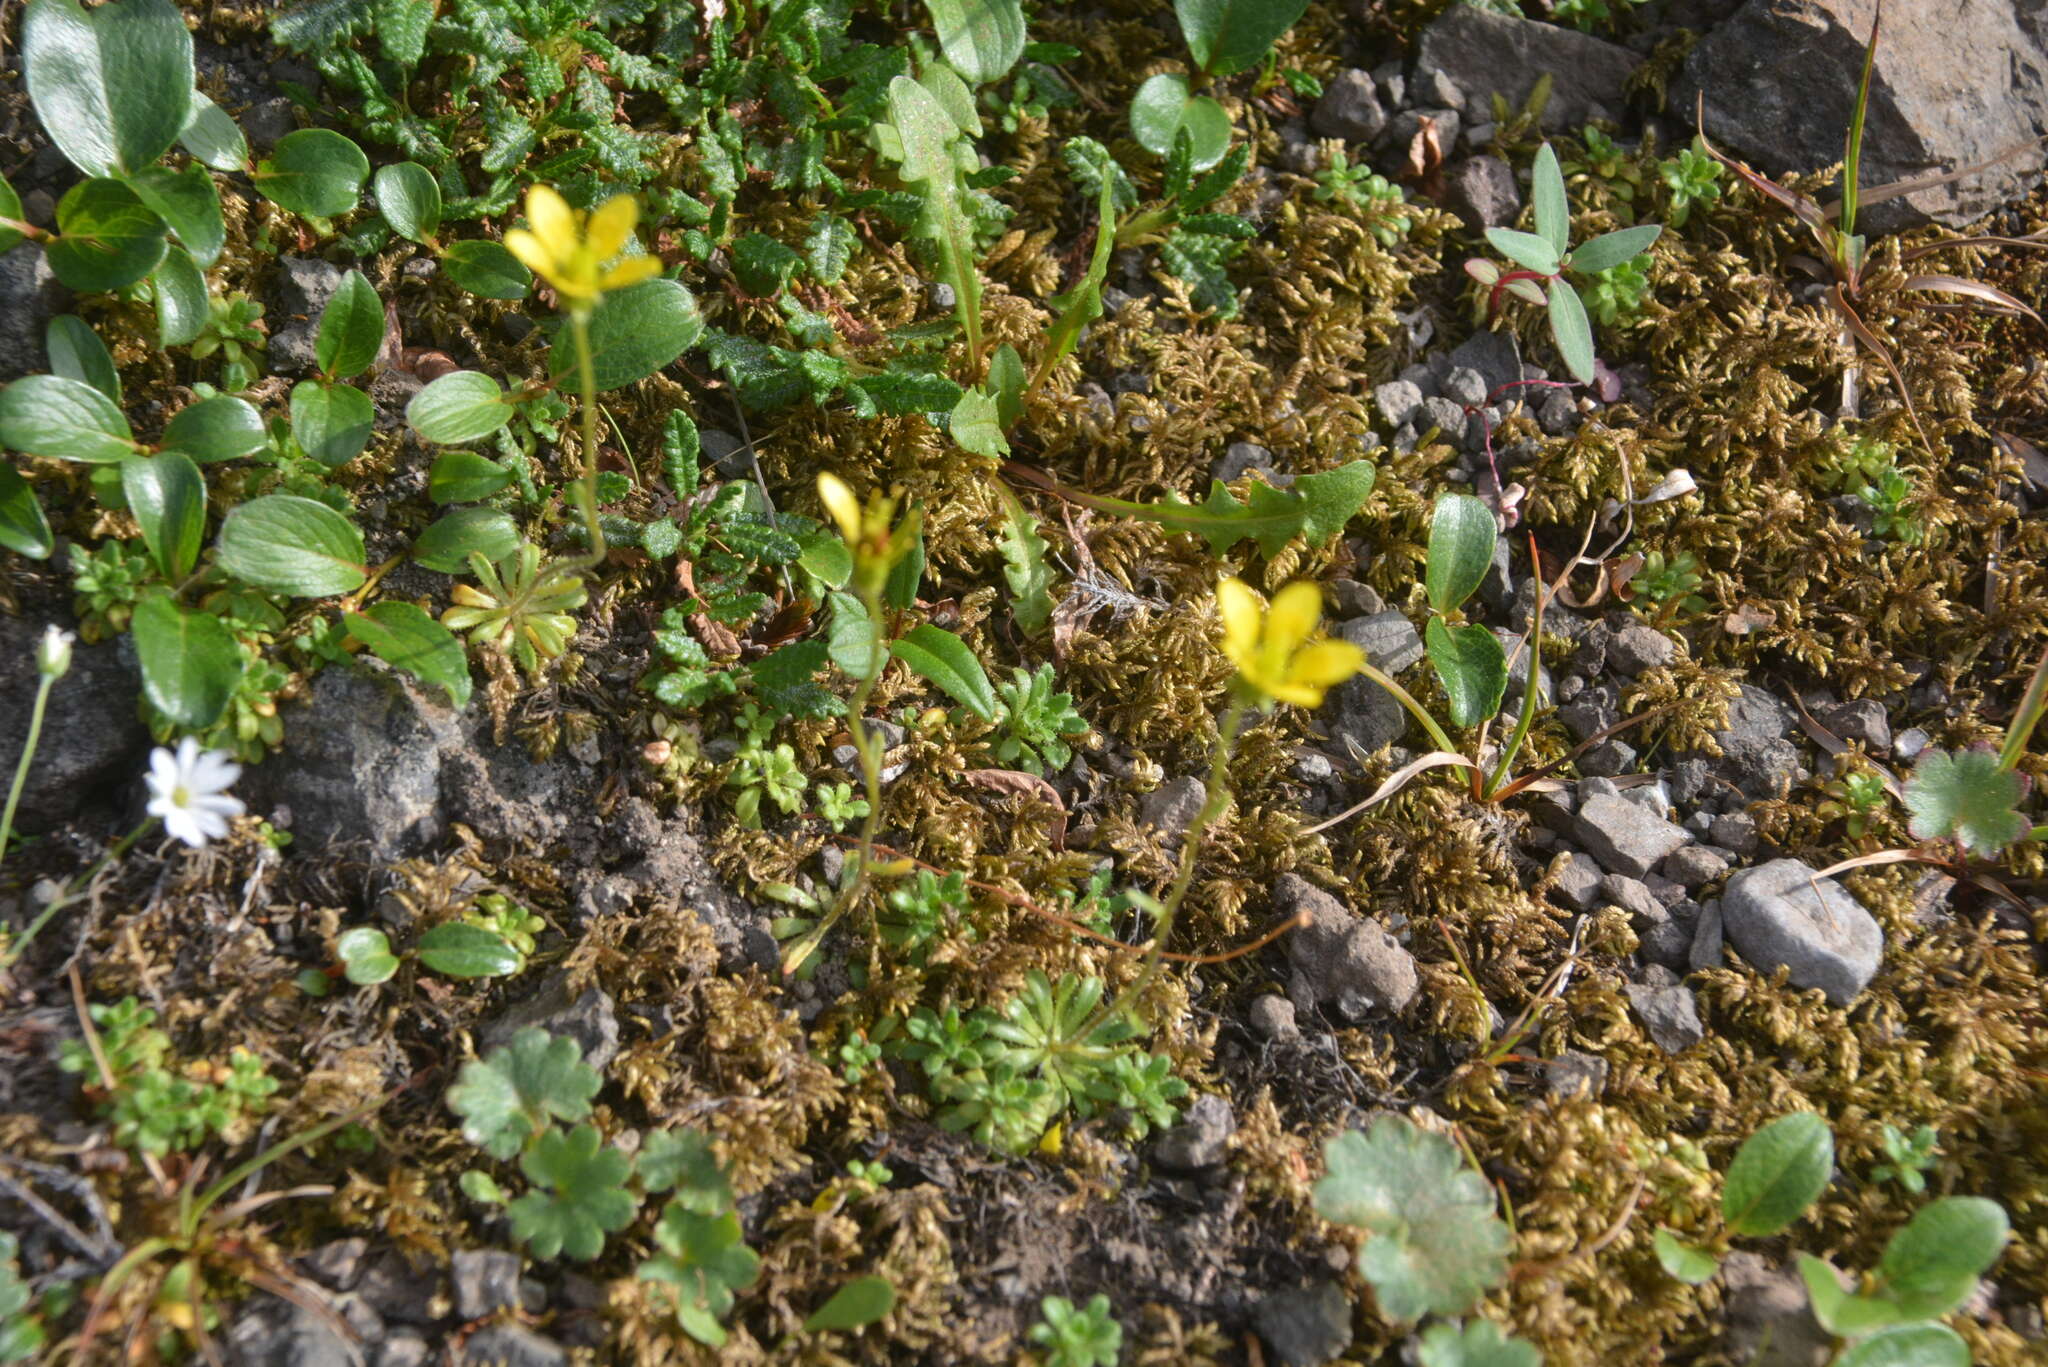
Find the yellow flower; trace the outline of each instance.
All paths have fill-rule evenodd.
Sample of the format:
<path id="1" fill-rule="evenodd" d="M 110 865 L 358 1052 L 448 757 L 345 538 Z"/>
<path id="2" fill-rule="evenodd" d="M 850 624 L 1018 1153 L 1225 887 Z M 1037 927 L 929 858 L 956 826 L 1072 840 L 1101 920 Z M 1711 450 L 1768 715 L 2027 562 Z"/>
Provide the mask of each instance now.
<path id="1" fill-rule="evenodd" d="M 536 274 L 554 286 L 567 309 L 592 308 L 601 295 L 659 274 L 662 264 L 652 256 L 630 256 L 606 268 L 630 242 L 638 217 L 637 200 L 630 194 L 615 195 L 589 215 L 575 210 L 552 188 L 536 184 L 528 189 L 525 206 L 529 229 L 512 228 L 504 234 L 504 245 Z"/>
<path id="2" fill-rule="evenodd" d="M 921 516 L 915 508 L 897 525 L 895 521 L 897 498 L 877 491 L 871 495 L 864 509 L 851 489 L 835 475 L 825 471 L 818 476 L 817 485 L 820 498 L 853 555 L 855 583 L 865 592 L 878 592 L 891 567 L 912 549 L 921 528 Z"/>
<path id="3" fill-rule="evenodd" d="M 1312 708 L 1321 704 L 1326 689 L 1354 675 L 1365 661 L 1363 650 L 1348 642 L 1318 638 L 1314 635 L 1321 616 L 1321 590 L 1311 581 L 1296 581 L 1281 589 L 1269 607 L 1257 592 L 1233 577 L 1220 580 L 1216 598 L 1224 626 L 1223 648 L 1245 686 L 1266 698 Z"/>

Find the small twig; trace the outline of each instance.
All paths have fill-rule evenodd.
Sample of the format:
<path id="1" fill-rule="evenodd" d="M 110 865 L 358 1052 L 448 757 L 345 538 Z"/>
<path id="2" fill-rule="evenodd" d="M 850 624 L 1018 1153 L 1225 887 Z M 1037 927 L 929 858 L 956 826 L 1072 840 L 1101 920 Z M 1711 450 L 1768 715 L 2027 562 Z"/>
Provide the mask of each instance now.
<path id="1" fill-rule="evenodd" d="M 28 1185 L 0 1172 L 0 1191 L 24 1206 L 50 1226 L 72 1247 L 95 1263 L 97 1269 L 103 1269 L 120 1255 L 119 1246 L 104 1243 L 89 1235 L 43 1199 Z M 19 1161 L 0 1154 L 0 1164 L 12 1164 Z"/>

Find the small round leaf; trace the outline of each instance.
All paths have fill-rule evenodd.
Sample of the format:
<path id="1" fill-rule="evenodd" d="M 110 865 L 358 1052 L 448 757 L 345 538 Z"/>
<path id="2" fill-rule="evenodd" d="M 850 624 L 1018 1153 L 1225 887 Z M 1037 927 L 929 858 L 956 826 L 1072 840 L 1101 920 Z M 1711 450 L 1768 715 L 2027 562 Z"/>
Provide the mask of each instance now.
<path id="1" fill-rule="evenodd" d="M 499 430 L 511 420 L 512 408 L 495 379 L 474 371 L 456 371 L 432 381 L 409 402 L 406 420 L 423 439 L 437 444 L 452 445 L 478 440 Z"/>
<path id="2" fill-rule="evenodd" d="M 431 244 L 440 226 L 442 207 L 440 190 L 432 175 L 424 166 L 409 161 L 385 166 L 377 171 L 373 182 L 379 208 L 386 220 L 401 237 L 422 244 Z"/>
<path id="3" fill-rule="evenodd" d="M 355 143 L 333 130 L 313 128 L 294 131 L 279 141 L 271 157 L 260 163 L 253 177 L 259 190 L 285 210 L 308 217 L 329 218 L 353 211 L 370 170 L 368 159 Z"/>
<path id="4" fill-rule="evenodd" d="M 304 380 L 293 387 L 290 400 L 292 436 L 312 459 L 330 468 L 342 466 L 361 454 L 374 430 L 375 406 L 365 392 L 348 384 L 331 384 L 318 380 Z"/>

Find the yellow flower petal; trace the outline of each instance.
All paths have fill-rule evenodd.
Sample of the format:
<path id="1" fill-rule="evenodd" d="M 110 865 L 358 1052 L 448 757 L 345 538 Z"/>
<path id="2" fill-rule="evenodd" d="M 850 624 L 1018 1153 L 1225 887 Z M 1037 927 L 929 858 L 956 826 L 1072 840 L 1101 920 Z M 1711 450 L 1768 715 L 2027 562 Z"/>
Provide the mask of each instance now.
<path id="1" fill-rule="evenodd" d="M 1217 591 L 1217 604 L 1224 628 L 1223 648 L 1227 658 L 1242 669 L 1256 654 L 1265 606 L 1257 593 L 1238 579 L 1228 577 L 1220 580 Z"/>
<path id="2" fill-rule="evenodd" d="M 557 191 L 550 187 L 537 184 L 529 188 L 525 203 L 526 215 L 533 233 L 547 253 L 559 262 L 565 262 L 572 258 L 580 243 L 575 212 Z"/>
<path id="3" fill-rule="evenodd" d="M 1338 640 L 1322 640 L 1309 643 L 1295 655 L 1289 669 L 1290 680 L 1313 685 L 1329 686 L 1342 682 L 1356 673 L 1364 660 L 1364 652 L 1351 642 Z"/>
<path id="4" fill-rule="evenodd" d="M 514 228 L 506 231 L 503 236 L 504 245 L 513 255 L 538 276 L 551 281 L 555 273 L 555 259 L 536 235 L 525 229 Z"/>
<path id="5" fill-rule="evenodd" d="M 637 225 L 638 207 L 636 198 L 630 194 L 618 194 L 609 199 L 591 214 L 586 232 L 586 245 L 598 262 L 608 261 L 622 252 Z"/>
<path id="6" fill-rule="evenodd" d="M 819 496 L 850 547 L 857 547 L 861 539 L 862 523 L 860 506 L 851 489 L 839 478 L 828 472 L 822 472 L 817 479 Z"/>
<path id="7" fill-rule="evenodd" d="M 598 287 L 603 291 L 617 290 L 659 275 L 662 269 L 662 264 L 659 259 L 652 256 L 627 257 L 603 275 Z"/>
<path id="8" fill-rule="evenodd" d="M 1274 598 L 1265 623 L 1264 645 L 1284 657 L 1308 639 L 1322 616 L 1322 600 L 1320 588 L 1313 581 L 1299 580 L 1285 586 Z"/>
<path id="9" fill-rule="evenodd" d="M 1299 682 L 1276 681 L 1266 691 L 1276 700 L 1312 709 L 1322 704 L 1325 691 L 1323 687 Z"/>

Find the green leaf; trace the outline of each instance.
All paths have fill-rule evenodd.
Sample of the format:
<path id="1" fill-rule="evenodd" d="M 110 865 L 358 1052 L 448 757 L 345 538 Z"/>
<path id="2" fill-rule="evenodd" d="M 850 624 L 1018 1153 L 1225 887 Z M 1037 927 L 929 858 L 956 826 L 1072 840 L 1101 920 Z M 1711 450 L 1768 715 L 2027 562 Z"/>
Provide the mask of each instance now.
<path id="1" fill-rule="evenodd" d="M 47 559 L 54 550 L 54 539 L 50 526 L 31 485 L 11 464 L 0 462 L 0 546 L 32 559 Z"/>
<path id="2" fill-rule="evenodd" d="M 979 389 L 966 389 L 961 395 L 950 415 L 949 430 L 955 444 L 963 450 L 992 461 L 1008 456 L 1010 449 L 998 419 L 996 400 Z"/>
<path id="3" fill-rule="evenodd" d="M 1209 496 L 1203 504 L 1191 504 L 1171 495 L 1154 505 L 1064 491 L 1074 499 L 1099 510 L 1151 521 L 1172 530 L 1202 535 L 1212 553 L 1220 554 L 1241 540 L 1252 539 L 1269 558 L 1298 536 L 1319 545 L 1341 530 L 1371 494 L 1377 475 L 1371 463 L 1360 459 L 1328 472 L 1299 477 L 1288 491 L 1253 480 L 1247 502 L 1240 502 L 1221 481 L 1213 481 Z"/>
<path id="4" fill-rule="evenodd" d="M 1831 1334 L 1846 1337 L 1898 1322 L 1903 1318 L 1900 1307 L 1888 1299 L 1851 1293 L 1843 1289 L 1841 1278 L 1832 1265 L 1821 1259 L 1802 1253 L 1796 1257 L 1797 1266 L 1808 1291 L 1810 1307 L 1815 1320 Z"/>
<path id="5" fill-rule="evenodd" d="M 804 259 L 812 278 L 820 284 L 829 285 L 839 283 L 850 261 L 856 239 L 852 224 L 836 214 L 823 213 L 816 218 L 805 240 Z"/>
<path id="6" fill-rule="evenodd" d="M 1217 76 L 1227 76 L 1247 69 L 1263 60 L 1274 44 L 1303 14 L 1308 0 L 1175 0 L 1175 10 L 1190 52 L 1199 70 Z"/>
<path id="7" fill-rule="evenodd" d="M 204 612 L 183 610 L 166 593 L 144 595 L 134 609 L 131 628 L 141 668 L 144 693 L 151 705 L 177 726 L 194 732 L 212 725 L 224 712 L 244 671 L 244 656 L 232 633 L 220 619 Z"/>
<path id="8" fill-rule="evenodd" d="M 190 118 L 195 75 L 192 40 L 177 6 L 166 0 L 114 0 L 87 13 L 71 0 L 32 0 L 23 16 L 21 64 L 31 100 L 49 138 L 86 176 L 130 175 L 154 164 L 178 139 Z"/>
<path id="9" fill-rule="evenodd" d="M 890 644 L 890 654 L 985 721 L 993 722 L 996 717 L 996 697 L 980 661 L 957 635 L 926 622 Z"/>
<path id="10" fill-rule="evenodd" d="M 1563 177 L 1554 149 L 1546 142 L 1540 147 L 1532 165 L 1531 191 L 1537 235 L 1550 246 L 1554 257 L 1561 258 L 1570 246 L 1570 214 Z"/>
<path id="11" fill-rule="evenodd" d="M 857 596 L 848 592 L 836 591 L 829 594 L 827 600 L 830 611 L 828 630 L 828 647 L 831 660 L 840 670 L 855 680 L 867 680 L 877 672 L 883 656 L 876 648 L 876 629 L 865 607 Z"/>
<path id="12" fill-rule="evenodd" d="M 995 485 L 1005 507 L 1005 521 L 1000 543 L 1005 563 L 1004 574 L 1012 596 L 1011 613 L 1019 629 L 1031 636 L 1049 625 L 1052 608 L 1049 592 L 1053 576 L 1047 561 L 1048 545 L 1038 533 L 1038 522 L 1005 485 Z"/>
<path id="13" fill-rule="evenodd" d="M 369 160 L 354 142 L 333 130 L 316 128 L 297 130 L 280 139 L 269 158 L 259 163 L 252 177 L 260 192 L 289 212 L 312 218 L 332 218 L 351 212 L 357 205 L 361 189 L 370 174 Z"/>
<path id="14" fill-rule="evenodd" d="M 945 59 L 969 84 L 984 85 L 1000 79 L 1009 72 L 1024 51 L 1026 23 L 1019 0 L 926 0 Z"/>
<path id="15" fill-rule="evenodd" d="M 1495 227 L 1486 229 L 1485 238 L 1499 252 L 1518 265 L 1545 275 L 1555 274 L 1560 267 L 1561 253 L 1544 237 L 1506 228 Z"/>
<path id="16" fill-rule="evenodd" d="M 92 463 L 118 462 L 135 453 L 137 448 L 126 420 L 117 404 L 92 385 L 61 375 L 29 375 L 0 390 L 0 446 L 33 455 Z"/>
<path id="17" fill-rule="evenodd" d="M 498 300 L 517 300 L 525 298 L 532 286 L 532 273 L 500 242 L 482 239 L 469 239 L 449 244 L 441 255 L 441 265 L 451 281 L 463 290 L 482 298 Z"/>
<path id="18" fill-rule="evenodd" d="M 130 509 L 142 530 L 144 541 L 163 576 L 174 584 L 184 579 L 196 564 L 204 533 L 207 490 L 199 468 L 184 454 L 173 449 L 152 458 L 134 457 L 121 463 L 122 486 Z"/>
<path id="19" fill-rule="evenodd" d="M 1460 727 L 1474 727 L 1498 714 L 1508 679 L 1505 655 L 1500 641 L 1487 626 L 1473 624 L 1451 627 L 1439 616 L 1431 616 L 1425 626 L 1425 643 L 1430 660 L 1446 691 L 1452 723 Z"/>
<path id="20" fill-rule="evenodd" d="M 1940 1324 L 1913 1324 L 1888 1327 L 1850 1345 L 1834 1360 L 1834 1367 L 1971 1367 L 1968 1346 L 1955 1332 Z"/>
<path id="21" fill-rule="evenodd" d="M 1333 1139 L 1326 1148 L 1326 1175 L 1314 1188 L 1315 1209 L 1326 1219 L 1370 1232 L 1357 1266 L 1374 1288 L 1381 1310 L 1394 1320 L 1413 1321 L 1425 1313 L 1462 1314 L 1504 1278 L 1511 1239 L 1506 1225 L 1495 1216 L 1495 1194 L 1482 1177 L 1467 1166 L 1455 1143 L 1396 1116 L 1384 1115 L 1367 1132 L 1349 1131 Z"/>
<path id="22" fill-rule="evenodd" d="M 435 444 L 450 445 L 472 442 L 495 433 L 509 422 L 514 409 L 495 379 L 478 372 L 458 371 L 439 377 L 427 385 L 407 404 L 406 419 L 422 439 Z"/>
<path id="23" fill-rule="evenodd" d="M 155 166 L 129 177 L 126 182 L 147 208 L 160 217 L 200 267 L 213 266 L 224 246 L 226 233 L 219 196 L 209 173 L 198 165 L 189 165 L 179 170 Z"/>
<path id="24" fill-rule="evenodd" d="M 426 567 L 443 573 L 458 574 L 465 570 L 470 553 L 481 553 L 489 563 L 496 563 L 517 550 L 521 542 L 516 522 L 508 513 L 491 508 L 467 507 L 452 510 L 440 518 L 419 537 L 412 549 L 413 558 Z"/>
<path id="25" fill-rule="evenodd" d="M 343 616 L 351 636 L 384 661 L 408 672 L 425 683 L 443 688 L 456 710 L 465 707 L 473 691 L 467 659 L 460 643 L 446 627 L 415 604 L 389 600 L 372 606 L 364 613 L 348 613 Z M 491 976 L 430 963 L 435 970 L 454 977 Z M 434 934 L 431 930 L 421 943 L 423 951 Z M 460 924 L 451 922 L 435 929 L 441 931 Z"/>
<path id="26" fill-rule="evenodd" d="M 2017 809 L 2026 789 L 2018 774 L 2000 767 L 1995 755 L 1975 750 L 1952 752 L 1930 749 L 1921 756 L 1902 793 L 1912 835 L 1919 840 L 1958 839 L 1969 852 L 1986 857 L 1995 854 L 2027 834 L 2030 822 Z M 0 440 L 15 445 L 0 425 Z"/>
<path id="27" fill-rule="evenodd" d="M 1493 560 L 1497 537 L 1494 513 L 1481 499 L 1468 495 L 1446 492 L 1437 498 L 1432 519 L 1426 571 L 1427 597 L 1434 611 L 1447 614 L 1462 605 L 1479 586 Z"/>
<path id="28" fill-rule="evenodd" d="M 695 300 L 684 286 L 672 280 L 653 279 L 605 295 L 590 317 L 589 332 L 596 389 L 602 393 L 632 384 L 666 367 L 701 338 L 703 327 Z M 557 338 L 549 359 L 553 378 L 559 384 L 574 384 L 578 366 L 573 337 L 566 329 Z"/>
<path id="29" fill-rule="evenodd" d="M 906 516 L 917 516 L 916 530 L 907 549 L 891 566 L 883 585 L 882 600 L 885 606 L 896 611 L 906 611 L 914 605 L 923 580 L 927 562 L 921 505 L 914 505 Z"/>
<path id="30" fill-rule="evenodd" d="M 4 176 L 0 176 L 0 216 L 19 221 L 24 219 L 23 207 L 17 194 Z M 7 252 L 24 240 L 23 234 L 17 229 L 0 227 L 0 253 Z"/>
<path id="31" fill-rule="evenodd" d="M 890 123 L 900 145 L 900 172 L 904 182 L 920 188 L 924 206 L 919 230 L 937 246 L 939 278 L 955 290 L 957 315 L 966 334 L 970 354 L 980 354 L 980 275 L 976 265 L 974 225 L 964 207 L 958 166 L 953 151 L 963 126 L 931 90 L 906 76 L 892 78 L 889 88 Z M 977 131 L 971 94 L 965 114 Z M 950 70 L 934 65 L 927 74 L 934 78 Z"/>
<path id="32" fill-rule="evenodd" d="M 1162 157 L 1171 154 L 1177 137 L 1184 130 L 1189 138 L 1190 168 L 1200 172 L 1218 164 L 1229 149 L 1231 127 L 1228 114 L 1214 98 L 1191 95 L 1186 77 L 1170 72 L 1152 75 L 1139 88 L 1131 101 L 1130 120 L 1133 135 L 1140 145 Z"/>
<path id="33" fill-rule="evenodd" d="M 376 171 L 373 184 L 380 212 L 401 237 L 425 245 L 433 244 L 441 222 L 442 200 L 439 187 L 431 172 L 416 162 L 407 161 L 383 166 Z"/>
<path id="34" fill-rule="evenodd" d="M 507 1159 L 554 1120 L 575 1123 L 590 1115 L 590 1100 L 602 1084 L 598 1073 L 583 1063 L 576 1041 L 531 1027 L 520 1030 L 509 1044 L 465 1064 L 446 1098 L 449 1108 L 463 1118 L 462 1133 L 467 1140 L 496 1158 Z"/>
<path id="35" fill-rule="evenodd" d="M 246 141 L 236 122 L 208 97 L 195 88 L 190 93 L 191 97 L 187 122 L 179 136 L 180 144 L 202 164 L 216 171 L 235 172 L 246 170 L 249 150 Z"/>
<path id="36" fill-rule="evenodd" d="M 310 379 L 297 382 L 290 395 L 291 433 L 310 458 L 331 469 L 344 465 L 361 454 L 374 430 L 375 406 L 367 394 L 353 386 Z"/>
<path id="37" fill-rule="evenodd" d="M 362 584 L 367 576 L 362 535 L 343 515 L 323 503 L 297 495 L 271 494 L 243 503 L 227 514 L 218 533 L 216 547 L 219 563 L 230 575 L 261 588 L 298 597 L 322 597 L 351 592 Z"/>
<path id="38" fill-rule="evenodd" d="M 316 362 L 328 380 L 346 380 L 368 369 L 375 361 L 385 335 L 385 309 L 374 288 L 361 272 L 353 269 L 347 273 L 322 313 L 316 344 Z"/>
<path id="39" fill-rule="evenodd" d="M 803 1328 L 806 1333 L 853 1330 L 881 1321 L 895 1306 L 896 1292 L 892 1282 L 883 1276 L 869 1275 L 858 1278 L 842 1287 L 804 1322 Z"/>
<path id="40" fill-rule="evenodd" d="M 1645 224 L 1603 234 L 1572 250 L 1569 260 L 1570 269 L 1576 272 L 1592 275 L 1631 260 L 1649 250 L 1661 234 L 1661 225 Z"/>
<path id="41" fill-rule="evenodd" d="M 432 927 L 419 939 L 418 956 L 422 965 L 439 974 L 458 979 L 470 979 L 511 976 L 525 968 L 525 957 L 502 936 L 488 929 L 463 921 L 450 921 Z M 419 609 L 413 608 L 429 625 L 440 626 Z M 352 615 L 350 624 L 352 634 L 357 626 Z M 405 604 L 380 604 L 384 607 L 413 605 Z M 452 636 L 448 636 L 448 644 L 455 645 Z M 465 673 L 463 682 L 466 690 L 468 681 Z M 461 648 L 454 646 L 459 657 Z"/>
<path id="42" fill-rule="evenodd" d="M 1481 1318 L 1460 1326 L 1440 1323 L 1432 1325 L 1421 1337 L 1417 1354 L 1421 1367 L 1541 1367 L 1542 1357 L 1534 1346 L 1518 1338 L 1504 1336 L 1497 1324 Z"/>
<path id="43" fill-rule="evenodd" d="M 47 244 L 46 253 L 50 268 L 67 287 L 84 293 L 121 290 L 150 275 L 167 251 L 166 225 L 126 184 L 110 179 L 87 179 L 73 186 L 59 202 L 57 216 L 58 237 Z"/>
<path id="44" fill-rule="evenodd" d="M 718 1321 L 732 1308 L 734 1291 L 751 1285 L 759 1273 L 760 1258 L 744 1244 L 737 1216 L 730 1209 L 712 1216 L 691 1210 L 678 1201 L 668 1203 L 653 1232 L 663 1254 L 644 1261 L 637 1277 L 669 1288 L 681 1327 L 701 1342 L 714 1347 L 724 1344 L 726 1336 Z"/>
<path id="45" fill-rule="evenodd" d="M 170 246 L 152 276 L 160 345 L 166 348 L 190 344 L 203 333 L 210 316 L 209 292 L 203 273 L 181 246 Z"/>
<path id="46" fill-rule="evenodd" d="M 118 406 L 122 401 L 122 388 L 117 368 L 105 344 L 82 318 L 69 314 L 52 317 L 46 329 L 46 348 L 52 373 L 90 385 Z"/>
<path id="47" fill-rule="evenodd" d="M 1660 1264 L 1669 1275 L 1689 1285 L 1700 1285 L 1711 1279 L 1719 1270 L 1719 1260 L 1712 1252 L 1683 1243 L 1667 1229 L 1659 1228 L 1653 1236 L 1653 1246 Z"/>
<path id="48" fill-rule="evenodd" d="M 358 926 L 343 932 L 335 939 L 335 953 L 342 963 L 348 981 L 358 986 L 368 986 L 382 983 L 394 976 L 399 966 L 399 960 L 392 954 L 387 937 L 381 930 L 367 926 Z"/>
<path id="49" fill-rule="evenodd" d="M 1004 342 L 991 356 L 985 388 L 995 402 L 997 423 L 1000 430 L 1006 432 L 1022 417 L 1024 392 L 1028 382 L 1028 376 L 1021 357 L 1013 345 Z"/>
<path id="50" fill-rule="evenodd" d="M 2009 1223 L 2003 1208 L 1995 1201 L 1972 1197 L 1944 1197 L 1924 1206 L 1889 1240 L 1880 1264 L 1884 1290 L 1913 1319 L 1935 1319 L 1954 1311 L 1969 1297 L 1979 1278 L 1998 1258 L 2009 1236 Z"/>
<path id="51" fill-rule="evenodd" d="M 216 394 L 181 409 L 166 425 L 158 444 L 163 448 L 182 451 L 201 463 L 239 458 L 264 448 L 268 437 L 260 414 L 250 403 L 234 395 Z"/>
<path id="52" fill-rule="evenodd" d="M 749 294 L 762 298 L 771 297 L 782 292 L 804 260 L 798 252 L 772 237 L 757 231 L 742 236 L 733 243 L 730 252 L 732 270 L 740 285 Z"/>
<path id="53" fill-rule="evenodd" d="M 498 492 L 513 481 L 513 473 L 507 466 L 471 451 L 456 449 L 440 452 L 427 475 L 429 499 L 438 504 L 478 501 Z"/>
<path id="54" fill-rule="evenodd" d="M 661 471 L 676 500 L 686 503 L 695 495 L 700 481 L 701 435 L 693 418 L 678 407 L 670 411 L 664 419 L 662 441 Z"/>
<path id="55" fill-rule="evenodd" d="M 1766 1125 L 1744 1142 L 1728 1169 L 1724 1180 L 1723 1219 L 1731 1234 L 1764 1238 L 1793 1224 L 1826 1187 L 1832 1174 L 1834 1151 L 1832 1135 L 1825 1121 L 1812 1112 L 1793 1112 Z"/>
<path id="56" fill-rule="evenodd" d="M 1582 383 L 1591 383 L 1595 377 L 1593 340 L 1589 321 L 1582 302 L 1571 285 L 1562 279 L 1554 279 L 1548 284 L 1548 315 L 1553 338 L 1569 372 Z"/>
<path id="57" fill-rule="evenodd" d="M 731 1206 L 734 1197 L 726 1174 L 706 1136 L 694 1128 L 677 1130 L 661 1129 L 647 1133 L 635 1158 L 635 1171 L 643 1188 L 650 1193 L 674 1190 L 673 1204 L 712 1216 Z"/>
<path id="58" fill-rule="evenodd" d="M 639 1202 L 623 1185 L 631 1168 L 628 1157 L 615 1148 L 604 1145 L 596 1127 L 581 1124 L 566 1134 L 556 1131 L 543 1132 L 521 1159 L 522 1170 L 537 1189 L 512 1202 L 507 1211 L 514 1236 L 525 1242 L 536 1257 L 552 1258 L 561 1253 L 578 1260 L 593 1259 L 602 1251 L 606 1234 L 623 1228 L 633 1220 Z"/>

